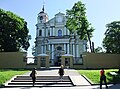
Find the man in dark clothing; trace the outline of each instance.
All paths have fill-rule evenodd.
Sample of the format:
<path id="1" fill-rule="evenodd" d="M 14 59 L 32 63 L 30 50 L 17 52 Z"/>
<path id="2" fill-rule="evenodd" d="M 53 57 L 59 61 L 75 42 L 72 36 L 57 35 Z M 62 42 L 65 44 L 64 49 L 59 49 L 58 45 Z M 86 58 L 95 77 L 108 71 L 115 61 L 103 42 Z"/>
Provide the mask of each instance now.
<path id="1" fill-rule="evenodd" d="M 64 73 L 64 68 L 62 64 L 61 67 L 59 69 L 58 73 L 60 77 L 61 81 L 62 81 Z"/>
<path id="2" fill-rule="evenodd" d="M 106 86 L 106 89 L 108 89 L 107 82 L 106 83 L 106 78 L 104 69 L 103 68 L 100 72 L 100 89 L 102 89 L 102 84 L 103 80 Z"/>
<path id="3" fill-rule="evenodd" d="M 37 75 L 35 68 L 33 68 L 31 73 L 30 76 L 31 78 L 32 76 L 33 86 L 34 86 L 36 79 L 36 73 Z"/>

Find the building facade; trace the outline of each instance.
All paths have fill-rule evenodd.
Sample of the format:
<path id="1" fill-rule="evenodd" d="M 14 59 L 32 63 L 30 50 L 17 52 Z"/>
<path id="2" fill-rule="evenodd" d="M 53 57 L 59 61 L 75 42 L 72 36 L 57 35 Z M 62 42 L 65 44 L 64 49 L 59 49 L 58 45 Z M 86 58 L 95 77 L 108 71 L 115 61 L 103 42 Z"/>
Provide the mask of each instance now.
<path id="1" fill-rule="evenodd" d="M 64 14 L 60 12 L 55 15 L 54 18 L 53 18 L 49 20 L 48 17 L 47 13 L 45 13 L 44 8 L 44 6 L 42 10 L 39 14 L 38 13 L 36 28 L 36 36 L 35 47 L 35 51 L 33 53 L 34 56 L 36 57 L 41 54 L 42 55 L 49 55 L 50 61 L 50 65 L 53 66 L 57 66 L 61 65 L 61 56 L 65 54 L 68 56 L 72 55 L 73 57 L 73 63 L 76 64 L 82 64 L 82 56 L 83 52 L 87 51 L 86 47 L 87 45 L 87 41 L 83 40 L 80 40 L 78 35 L 76 33 L 72 34 L 70 34 L 70 32 L 66 27 L 66 22 L 67 20 L 65 14 Z M 41 58 L 43 64 L 41 65 L 44 65 L 44 56 L 42 60 Z M 69 60 L 64 61 L 67 63 L 69 63 Z"/>

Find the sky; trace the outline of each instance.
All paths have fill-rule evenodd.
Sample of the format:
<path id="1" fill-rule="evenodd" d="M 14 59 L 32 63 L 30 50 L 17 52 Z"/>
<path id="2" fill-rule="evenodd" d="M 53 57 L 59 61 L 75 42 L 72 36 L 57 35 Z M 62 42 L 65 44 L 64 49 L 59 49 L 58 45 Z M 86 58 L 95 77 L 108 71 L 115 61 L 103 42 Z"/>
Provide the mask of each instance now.
<path id="1" fill-rule="evenodd" d="M 32 37 L 32 39 L 28 42 L 30 42 L 30 46 L 27 52 L 28 52 L 28 56 L 32 56 L 32 49 L 31 49 L 33 45 L 35 45 L 34 43 L 36 35 L 36 26 L 38 13 L 42 10 L 42 8 L 44 3 L 45 11 L 49 17 L 49 19 L 53 18 L 55 14 L 57 14 L 59 12 L 66 13 L 66 9 L 71 9 L 73 7 L 74 3 L 78 2 L 80 0 L 0 0 L 0 8 L 6 10 L 6 11 L 10 11 L 14 13 L 23 18 L 24 18 L 25 22 L 26 20 L 28 25 L 29 31 L 29 35 L 33 36 Z M 99 46 L 102 47 L 102 43 L 106 29 L 105 25 L 113 21 L 117 21 L 120 20 L 120 5 L 120 0 L 81 0 L 84 5 L 85 3 L 86 11 L 86 15 L 88 20 L 92 25 L 95 29 L 95 31 L 93 33 L 93 38 L 92 36 L 91 41 L 93 41 L 95 46 L 95 48 Z"/>

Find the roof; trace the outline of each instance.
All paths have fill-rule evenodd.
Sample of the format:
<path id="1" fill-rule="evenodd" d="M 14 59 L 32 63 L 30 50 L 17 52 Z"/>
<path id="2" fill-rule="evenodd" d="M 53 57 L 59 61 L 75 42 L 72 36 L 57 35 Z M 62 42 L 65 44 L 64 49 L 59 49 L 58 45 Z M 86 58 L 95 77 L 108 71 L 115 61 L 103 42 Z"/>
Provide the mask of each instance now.
<path id="1" fill-rule="evenodd" d="M 65 55 L 61 55 L 64 56 L 74 56 L 70 54 L 63 54 Z"/>
<path id="2" fill-rule="evenodd" d="M 42 53 L 44 54 L 39 54 L 36 56 L 42 56 L 43 57 L 48 56 L 50 55 L 46 54 Z"/>
<path id="3" fill-rule="evenodd" d="M 64 15 L 66 14 L 60 12 L 55 15 L 55 16 L 58 15 Z"/>

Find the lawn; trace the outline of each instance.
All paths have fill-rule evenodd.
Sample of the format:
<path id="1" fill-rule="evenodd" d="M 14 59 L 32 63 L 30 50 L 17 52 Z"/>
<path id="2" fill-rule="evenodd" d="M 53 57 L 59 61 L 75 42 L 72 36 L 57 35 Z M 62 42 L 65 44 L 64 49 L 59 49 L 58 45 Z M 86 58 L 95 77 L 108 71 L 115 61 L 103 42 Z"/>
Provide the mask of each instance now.
<path id="1" fill-rule="evenodd" d="M 85 75 L 87 78 L 93 82 L 93 84 L 99 84 L 100 80 L 100 70 L 78 70 L 78 71 L 81 75 Z M 117 69 L 106 69 L 105 72 L 107 78 L 107 82 L 110 83 L 120 83 L 120 75 L 116 76 L 114 76 L 110 75 L 110 72 L 116 72 L 119 70 Z"/>
<path id="2" fill-rule="evenodd" d="M 27 70 L 23 70 L 17 69 L 19 70 L 6 69 L 0 69 L 0 86 L 4 84 L 2 83 L 4 83 L 9 80 L 14 76 L 16 75 L 20 75 L 25 73 L 29 71 Z"/>

